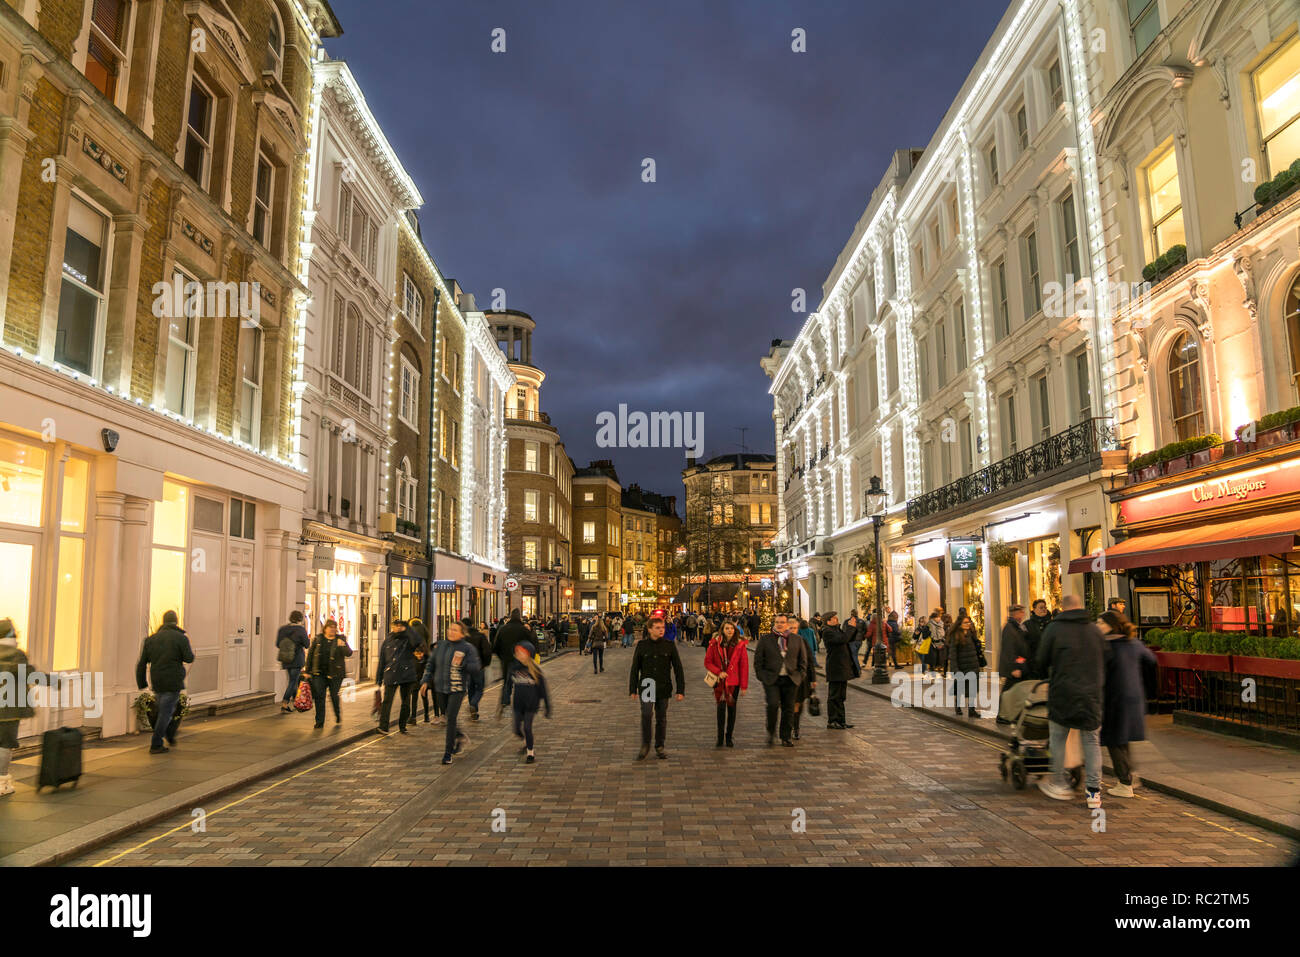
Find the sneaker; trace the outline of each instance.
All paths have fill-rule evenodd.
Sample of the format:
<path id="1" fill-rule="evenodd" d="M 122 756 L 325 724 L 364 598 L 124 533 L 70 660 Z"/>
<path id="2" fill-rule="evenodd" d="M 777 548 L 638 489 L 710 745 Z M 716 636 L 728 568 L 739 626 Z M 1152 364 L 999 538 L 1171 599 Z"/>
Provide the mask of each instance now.
<path id="1" fill-rule="evenodd" d="M 649 752 L 649 745 L 643 745 L 639 751 L 637 756 L 637 760 L 642 760 L 646 758 Z"/>
<path id="2" fill-rule="evenodd" d="M 12 775 L 4 775 L 0 777 L 0 797 L 9 795 L 15 793 L 15 789 L 13 785 Z"/>
<path id="3" fill-rule="evenodd" d="M 156 747 L 150 747 L 150 754 L 159 754 L 168 753 L 170 749 L 164 746 L 160 746 Z"/>
<path id="4" fill-rule="evenodd" d="M 789 739 L 782 739 L 781 743 L 783 747 L 794 747 L 793 741 Z"/>
<path id="5" fill-rule="evenodd" d="M 730 737 L 726 739 L 726 747 L 730 748 L 734 747 L 734 741 Z"/>
<path id="6" fill-rule="evenodd" d="M 1066 801 L 1074 799 L 1074 793 L 1070 788 L 1059 785 L 1049 777 L 1044 777 L 1039 780 L 1038 785 L 1039 790 L 1051 799 L 1062 801 Z"/>
<path id="7" fill-rule="evenodd" d="M 535 756 L 533 752 L 528 752 L 528 753 L 524 762 L 530 764 L 535 763 Z"/>
<path id="8" fill-rule="evenodd" d="M 453 756 L 449 753 L 445 753 L 442 759 L 441 763 L 444 765 L 449 765 L 453 763 Z"/>
<path id="9" fill-rule="evenodd" d="M 666 751 L 664 747 L 657 747 L 656 750 L 657 757 L 660 759 L 666 759 L 667 755 Z"/>
<path id="10" fill-rule="evenodd" d="M 1132 785 L 1127 785 L 1118 783 L 1109 790 L 1109 794 L 1115 797 L 1124 798 L 1132 798 L 1136 796 Z"/>
<path id="11" fill-rule="evenodd" d="M 382 727 L 376 729 L 378 734 L 382 736 L 387 736 L 392 733 L 391 729 Z"/>
<path id="12" fill-rule="evenodd" d="M 1096 809 L 1100 808 L 1102 803 L 1101 788 L 1088 788 L 1086 791 L 1086 801 L 1088 809 Z"/>

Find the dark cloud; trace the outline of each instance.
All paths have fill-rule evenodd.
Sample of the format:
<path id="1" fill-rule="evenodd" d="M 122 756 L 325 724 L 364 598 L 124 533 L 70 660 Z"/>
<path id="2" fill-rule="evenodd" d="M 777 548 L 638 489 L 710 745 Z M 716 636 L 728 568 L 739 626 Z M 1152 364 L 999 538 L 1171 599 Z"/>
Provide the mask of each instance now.
<path id="1" fill-rule="evenodd" d="M 925 146 L 1005 9 L 1007 0 L 915 0 L 906 4 L 737 0 L 427 2 L 423 0 L 332 0 L 346 34 L 328 45 L 332 57 L 348 59 L 372 108 L 427 201 L 420 218 L 425 241 L 442 269 L 485 303 L 494 287 L 538 321 L 533 360 L 549 374 L 542 397 L 576 462 L 613 456 L 622 481 L 681 496 L 679 450 L 600 450 L 595 445 L 595 415 L 605 409 L 704 411 L 706 455 L 736 451 L 743 425 L 750 450 L 771 452 L 774 440 L 767 380 L 757 365 L 772 338 L 794 336 L 804 319 L 790 310 L 792 288 L 806 289 L 808 310 L 817 307 L 821 285 L 896 148 Z M 506 29 L 507 53 L 491 53 L 491 31 Z M 790 52 L 793 29 L 806 30 L 808 53 Z M 642 159 L 656 160 L 657 183 L 641 182 Z"/>

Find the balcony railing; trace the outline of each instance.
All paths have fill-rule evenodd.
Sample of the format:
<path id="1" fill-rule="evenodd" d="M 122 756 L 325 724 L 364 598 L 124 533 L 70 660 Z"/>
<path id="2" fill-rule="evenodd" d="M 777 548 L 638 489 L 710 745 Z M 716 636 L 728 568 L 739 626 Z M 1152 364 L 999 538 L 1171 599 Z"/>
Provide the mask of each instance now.
<path id="1" fill-rule="evenodd" d="M 1107 418 L 1091 418 L 952 483 L 910 500 L 907 505 L 907 521 L 911 523 L 1016 487 L 1031 480 L 1081 464 L 1101 461 L 1101 452 L 1115 448 L 1114 433 Z"/>
<path id="2" fill-rule="evenodd" d="M 518 409 L 506 408 L 504 417 L 508 420 L 531 421 L 538 421 L 546 424 L 550 424 L 550 418 L 548 414 L 544 412 L 525 409 Z"/>

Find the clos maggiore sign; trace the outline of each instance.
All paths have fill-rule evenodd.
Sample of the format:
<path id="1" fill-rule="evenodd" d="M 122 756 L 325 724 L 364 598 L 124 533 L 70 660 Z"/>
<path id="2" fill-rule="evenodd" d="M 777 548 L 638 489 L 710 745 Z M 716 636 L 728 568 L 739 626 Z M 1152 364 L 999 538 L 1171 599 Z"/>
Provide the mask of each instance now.
<path id="1" fill-rule="evenodd" d="M 1119 524 L 1126 525 L 1187 514 L 1212 512 L 1216 509 L 1263 500 L 1300 492 L 1300 459 L 1165 490 L 1121 501 L 1119 509 Z"/>

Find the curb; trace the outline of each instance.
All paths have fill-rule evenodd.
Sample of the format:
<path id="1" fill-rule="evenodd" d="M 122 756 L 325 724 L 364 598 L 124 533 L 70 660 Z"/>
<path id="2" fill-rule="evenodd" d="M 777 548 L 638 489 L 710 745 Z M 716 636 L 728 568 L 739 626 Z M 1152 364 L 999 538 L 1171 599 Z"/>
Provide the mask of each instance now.
<path id="1" fill-rule="evenodd" d="M 1154 778 L 1144 773 L 1140 776 L 1143 787 L 1228 816 L 1294 840 L 1300 840 L 1300 827 L 1295 826 L 1215 799 L 1206 795 Z M 1002 742 L 1010 742 L 1011 735 L 981 721 L 975 722 L 939 711 L 923 707 L 911 710 Z M 850 684 L 849 688 L 889 701 L 891 693 L 868 686 Z M 1103 772 L 1114 774 L 1113 768 L 1103 759 Z M 879 688 L 892 688 L 892 685 L 883 685 Z"/>

